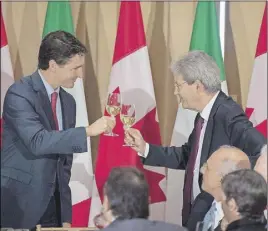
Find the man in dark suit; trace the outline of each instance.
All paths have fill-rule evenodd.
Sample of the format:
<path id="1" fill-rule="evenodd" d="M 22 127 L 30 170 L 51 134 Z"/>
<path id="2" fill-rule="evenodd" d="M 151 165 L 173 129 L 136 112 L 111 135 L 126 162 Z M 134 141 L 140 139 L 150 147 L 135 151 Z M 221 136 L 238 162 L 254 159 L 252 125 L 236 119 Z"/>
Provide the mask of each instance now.
<path id="1" fill-rule="evenodd" d="M 30 76 L 24 77 L 10 87 L 5 98 L 3 112 L 4 119 L 1 155 L 1 227 L 22 228 L 32 229 L 38 224 L 45 226 L 70 226 L 72 215 L 71 193 L 69 183 L 73 157 L 72 153 L 82 153 L 87 151 L 87 137 L 98 135 L 113 128 L 115 124 L 115 120 L 104 116 L 88 127 L 75 127 L 76 121 L 76 106 L 74 98 L 61 87 L 72 88 L 77 78 L 82 78 L 82 68 L 87 50 L 83 44 L 72 35 L 63 31 L 57 31 L 49 34 L 42 40 L 39 51 L 38 64 L 38 70 Z"/>
<path id="2" fill-rule="evenodd" d="M 104 187 L 104 195 L 103 210 L 101 215 L 106 224 L 105 223 L 106 228 L 102 231 L 123 231 L 127 230 L 144 231 L 163 231 L 161 230 L 170 231 L 186 231 L 185 229 L 179 226 L 162 222 L 148 220 L 149 214 L 149 187 L 144 175 L 142 172 L 135 168 L 127 167 L 114 168 L 111 172 Z"/>
<path id="3" fill-rule="evenodd" d="M 251 159 L 254 163 L 254 158 L 260 151 L 266 141 L 264 137 L 253 127 L 251 122 L 247 118 L 242 108 L 235 102 L 231 98 L 226 96 L 221 90 L 220 70 L 214 60 L 208 55 L 201 51 L 191 51 L 185 56 L 173 64 L 172 69 L 175 79 L 175 95 L 184 108 L 198 112 L 194 123 L 195 125 L 187 143 L 180 147 L 163 147 L 152 144 L 147 144 L 144 140 L 141 133 L 135 129 L 130 129 L 126 131 L 125 142 L 133 146 L 132 148 L 137 151 L 145 165 L 168 167 L 169 168 L 186 170 L 184 183 L 183 198 L 182 223 L 186 225 L 191 209 L 191 204 L 199 193 L 202 180 L 200 176 L 200 168 L 207 160 L 213 152 L 223 145 L 231 145 L 237 147 L 245 152 Z"/>
<path id="4" fill-rule="evenodd" d="M 223 177 L 221 184 L 222 189 L 223 193 L 222 203 L 222 207 L 227 225 L 226 229 L 221 229 L 227 231 L 266 231 L 267 222 L 265 218 L 263 213 L 266 207 L 267 201 L 267 184 L 264 178 L 260 174 L 253 170 L 245 169 L 232 172 Z"/>

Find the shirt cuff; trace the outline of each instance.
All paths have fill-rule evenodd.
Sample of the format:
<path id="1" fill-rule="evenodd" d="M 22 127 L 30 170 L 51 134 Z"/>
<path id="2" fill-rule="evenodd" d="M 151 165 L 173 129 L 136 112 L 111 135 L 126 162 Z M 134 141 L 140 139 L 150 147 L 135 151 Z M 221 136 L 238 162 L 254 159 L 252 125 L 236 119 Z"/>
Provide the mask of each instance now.
<path id="1" fill-rule="evenodd" d="M 149 145 L 150 144 L 146 143 L 145 150 L 144 154 L 142 154 L 138 152 L 138 155 L 144 158 L 146 158 L 148 156 L 149 150 Z"/>

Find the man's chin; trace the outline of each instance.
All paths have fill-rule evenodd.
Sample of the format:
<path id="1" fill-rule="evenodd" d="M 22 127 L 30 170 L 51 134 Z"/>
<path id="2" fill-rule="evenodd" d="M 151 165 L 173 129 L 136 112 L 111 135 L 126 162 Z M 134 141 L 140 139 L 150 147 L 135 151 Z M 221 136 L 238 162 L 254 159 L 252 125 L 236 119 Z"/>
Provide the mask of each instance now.
<path id="1" fill-rule="evenodd" d="M 63 85 L 62 87 L 69 89 L 72 89 L 74 86 L 74 82 L 73 84 Z"/>
<path id="2" fill-rule="evenodd" d="M 182 108 L 185 109 L 189 109 L 188 105 L 186 104 L 182 101 L 181 104 Z"/>

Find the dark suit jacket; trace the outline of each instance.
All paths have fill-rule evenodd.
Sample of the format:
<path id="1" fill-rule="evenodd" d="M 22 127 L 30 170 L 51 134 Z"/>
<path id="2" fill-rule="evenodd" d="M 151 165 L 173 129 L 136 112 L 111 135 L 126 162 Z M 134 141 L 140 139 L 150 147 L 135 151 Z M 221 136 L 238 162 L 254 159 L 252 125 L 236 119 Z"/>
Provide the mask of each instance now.
<path id="1" fill-rule="evenodd" d="M 204 164 L 213 152 L 223 145 L 232 145 L 244 151 L 249 157 L 253 164 L 256 162 L 256 157 L 259 153 L 261 149 L 266 142 L 266 140 L 263 135 L 256 130 L 246 116 L 243 110 L 232 98 L 227 96 L 222 92 L 220 92 L 211 110 L 208 121 L 203 142 L 201 154 L 200 167 Z M 163 147 L 151 144 L 150 143 L 149 153 L 147 158 L 142 158 L 143 163 L 146 165 L 167 167 L 167 168 L 187 170 L 187 165 L 189 156 L 193 147 L 195 130 L 194 128 L 189 138 L 187 143 L 180 147 Z M 201 177 L 199 182 L 200 186 L 202 181 Z"/>
<path id="2" fill-rule="evenodd" d="M 263 221 L 255 221 L 246 219 L 243 219 L 235 221 L 228 225 L 226 231 L 267 231 L 267 222 L 264 218 Z"/>
<path id="3" fill-rule="evenodd" d="M 152 221 L 145 219 L 132 219 L 128 220 L 116 220 L 107 227 L 101 230 L 106 231 L 187 231 L 184 228 L 176 225 L 158 221 Z"/>
<path id="4" fill-rule="evenodd" d="M 195 231 L 197 223 L 203 221 L 207 212 L 208 212 L 211 206 L 213 201 L 214 201 L 214 197 L 210 194 L 204 191 L 202 191 L 195 199 L 192 205 L 191 212 L 188 219 L 186 226 L 188 230 L 189 231 Z"/>
<path id="5" fill-rule="evenodd" d="M 72 216 L 71 191 L 68 185 L 70 178 L 72 162 L 72 153 L 87 152 L 87 140 L 85 128 L 75 128 L 76 114 L 76 106 L 74 98 L 68 93 L 61 88 L 59 94 L 61 99 L 63 119 L 63 131 L 53 131 L 56 127 L 53 119 L 51 105 L 44 85 L 37 71 L 30 76 L 25 77 L 11 86 L 8 91 L 5 98 L 3 112 L 3 120 L 4 118 L 1 157 L 1 222 L 2 227 L 22 228 L 32 228 L 36 225 L 43 214 L 55 189 L 56 174 L 58 177 L 61 202 L 61 222 L 71 222 Z"/>

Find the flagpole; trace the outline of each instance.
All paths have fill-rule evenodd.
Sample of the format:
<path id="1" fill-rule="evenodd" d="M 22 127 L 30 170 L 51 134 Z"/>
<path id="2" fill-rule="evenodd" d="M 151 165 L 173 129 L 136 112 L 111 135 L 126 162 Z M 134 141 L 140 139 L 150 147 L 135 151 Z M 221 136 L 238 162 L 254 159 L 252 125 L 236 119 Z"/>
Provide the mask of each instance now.
<path id="1" fill-rule="evenodd" d="M 219 12 L 219 21 L 220 37 L 221 48 L 222 54 L 223 59 L 224 61 L 225 45 L 225 30 L 226 14 L 226 1 L 220 1 Z"/>

